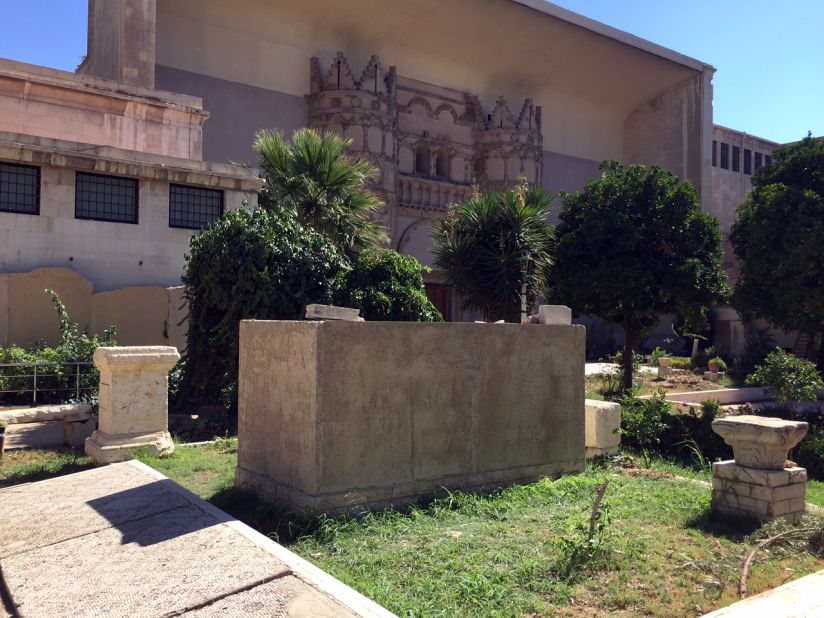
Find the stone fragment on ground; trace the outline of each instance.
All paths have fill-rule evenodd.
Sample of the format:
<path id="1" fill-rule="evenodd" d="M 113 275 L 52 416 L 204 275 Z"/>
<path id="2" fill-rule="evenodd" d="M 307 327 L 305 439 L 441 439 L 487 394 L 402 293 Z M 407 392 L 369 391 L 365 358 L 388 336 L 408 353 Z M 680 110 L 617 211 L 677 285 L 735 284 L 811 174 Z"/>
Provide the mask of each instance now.
<path id="1" fill-rule="evenodd" d="M 14 610 L 21 618 L 43 616 L 58 618 L 65 616 L 150 617 L 173 615 L 210 616 L 387 616 L 393 615 L 292 553 L 205 502 L 145 465 L 133 461 L 6 489 L 0 492 L 0 572 Z"/>

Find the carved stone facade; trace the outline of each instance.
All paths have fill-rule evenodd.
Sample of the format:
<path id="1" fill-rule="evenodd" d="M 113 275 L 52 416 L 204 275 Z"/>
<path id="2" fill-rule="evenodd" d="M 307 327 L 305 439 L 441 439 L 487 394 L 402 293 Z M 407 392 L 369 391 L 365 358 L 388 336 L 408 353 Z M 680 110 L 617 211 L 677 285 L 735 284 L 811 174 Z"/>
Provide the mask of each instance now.
<path id="1" fill-rule="evenodd" d="M 541 182 L 543 170 L 543 139 L 541 131 L 541 109 L 527 98 L 516 117 L 503 97 L 498 99 L 491 113 L 486 113 L 476 95 L 399 76 L 395 67 L 385 68 L 375 55 L 357 78 L 344 54 L 339 52 L 326 70 L 317 57 L 311 59 L 311 91 L 309 95 L 309 126 L 315 129 L 335 132 L 353 140 L 351 151 L 371 160 L 381 170 L 375 189 L 386 205 L 378 217 L 396 236 L 398 215 L 429 220 L 443 218 L 448 205 L 467 199 L 474 184 L 482 191 L 497 191 L 515 184 L 522 174 L 530 184 Z"/>

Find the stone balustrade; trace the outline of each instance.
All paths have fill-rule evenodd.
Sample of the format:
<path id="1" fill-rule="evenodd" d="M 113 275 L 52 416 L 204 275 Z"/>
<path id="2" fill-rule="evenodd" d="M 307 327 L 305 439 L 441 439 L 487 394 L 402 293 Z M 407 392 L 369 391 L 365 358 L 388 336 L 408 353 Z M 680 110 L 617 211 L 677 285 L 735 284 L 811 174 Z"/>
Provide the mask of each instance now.
<path id="1" fill-rule="evenodd" d="M 413 176 L 402 175 L 399 177 L 398 194 L 401 207 L 423 210 L 445 210 L 448 205 L 465 201 L 471 193 L 471 187 L 466 185 L 451 182 Z"/>
<path id="2" fill-rule="evenodd" d="M 98 429 L 85 441 L 85 452 L 98 463 L 111 463 L 129 459 L 136 449 L 145 449 L 155 455 L 165 455 L 174 452 L 174 446 L 168 430 L 168 372 L 180 358 L 177 348 L 164 346 L 136 346 L 132 347 L 101 347 L 95 351 L 93 360 L 100 372 L 99 417 Z"/>

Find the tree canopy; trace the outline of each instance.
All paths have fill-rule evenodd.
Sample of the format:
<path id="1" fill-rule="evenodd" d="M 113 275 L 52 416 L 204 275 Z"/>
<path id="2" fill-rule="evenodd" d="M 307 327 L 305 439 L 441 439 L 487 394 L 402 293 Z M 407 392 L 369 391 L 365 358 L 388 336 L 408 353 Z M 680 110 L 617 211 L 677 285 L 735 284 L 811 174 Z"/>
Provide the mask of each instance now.
<path id="1" fill-rule="evenodd" d="M 563 206 L 556 232 L 558 240 L 555 266 L 551 274 L 554 300 L 568 305 L 578 314 L 592 315 L 622 326 L 625 334 L 623 388 L 631 388 L 633 351 L 642 334 L 656 324 L 661 314 L 677 314 L 690 328 L 697 329 L 706 325 L 708 308 L 726 297 L 728 292 L 725 273 L 722 267 L 722 246 L 718 219 L 702 212 L 692 183 L 681 181 L 669 171 L 657 166 L 634 165 L 627 167 L 615 162 L 604 162 L 601 177 L 588 183 L 582 192 L 563 195 Z"/>
<path id="2" fill-rule="evenodd" d="M 824 210 L 824 142 L 807 137 L 801 142 L 773 151 L 772 165 L 761 169 L 753 176 L 753 190 L 739 207 L 737 219 L 731 229 L 730 239 L 740 264 L 740 275 L 735 286 L 732 303 L 745 319 L 760 317 L 787 331 L 796 330 L 815 335 L 824 331 Z M 824 367 L 824 340 L 818 352 L 818 364 Z"/>
<path id="3" fill-rule="evenodd" d="M 279 131 L 265 130 L 256 134 L 254 146 L 260 157 L 260 164 L 265 174 L 265 184 L 259 198 L 261 208 L 288 210 L 303 225 L 323 234 L 345 252 L 383 245 L 387 240 L 386 231 L 370 217 L 381 205 L 381 201 L 370 191 L 370 183 L 377 178 L 378 169 L 365 159 L 350 156 L 347 152 L 352 142 L 333 133 L 319 133 L 309 128 L 295 131 L 290 142 Z"/>
<path id="4" fill-rule="evenodd" d="M 464 308 L 480 310 L 486 319 L 518 322 L 520 318 L 522 288 L 525 281 L 529 305 L 547 291 L 549 272 L 553 262 L 554 234 L 552 227 L 547 221 L 551 199 L 542 187 L 529 188 L 523 180 L 517 188 L 498 193 L 478 195 L 452 208 L 446 219 L 435 225 L 433 232 L 435 263 L 445 273 L 448 280 L 462 299 Z"/>

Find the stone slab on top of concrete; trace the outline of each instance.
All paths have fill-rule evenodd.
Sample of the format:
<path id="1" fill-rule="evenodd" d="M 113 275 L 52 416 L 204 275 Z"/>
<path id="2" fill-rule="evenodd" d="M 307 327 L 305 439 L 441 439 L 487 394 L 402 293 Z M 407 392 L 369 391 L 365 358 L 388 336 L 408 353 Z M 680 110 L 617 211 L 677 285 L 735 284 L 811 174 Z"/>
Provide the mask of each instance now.
<path id="1" fill-rule="evenodd" d="M 284 501 L 295 508 L 332 510 L 405 503 L 442 488 L 484 488 L 584 469 L 584 327 L 567 325 L 497 325 L 322 321 L 249 321 L 240 324 L 239 444 L 237 484 L 255 489 L 267 499 Z"/>
<path id="2" fill-rule="evenodd" d="M 232 518 L 141 463 L 132 461 L 3 490 L 0 514 L 0 570 L 16 615 L 57 618 L 81 615 L 139 617 L 171 615 L 306 616 L 357 616 L 388 617 L 392 614 L 264 536 Z"/>

